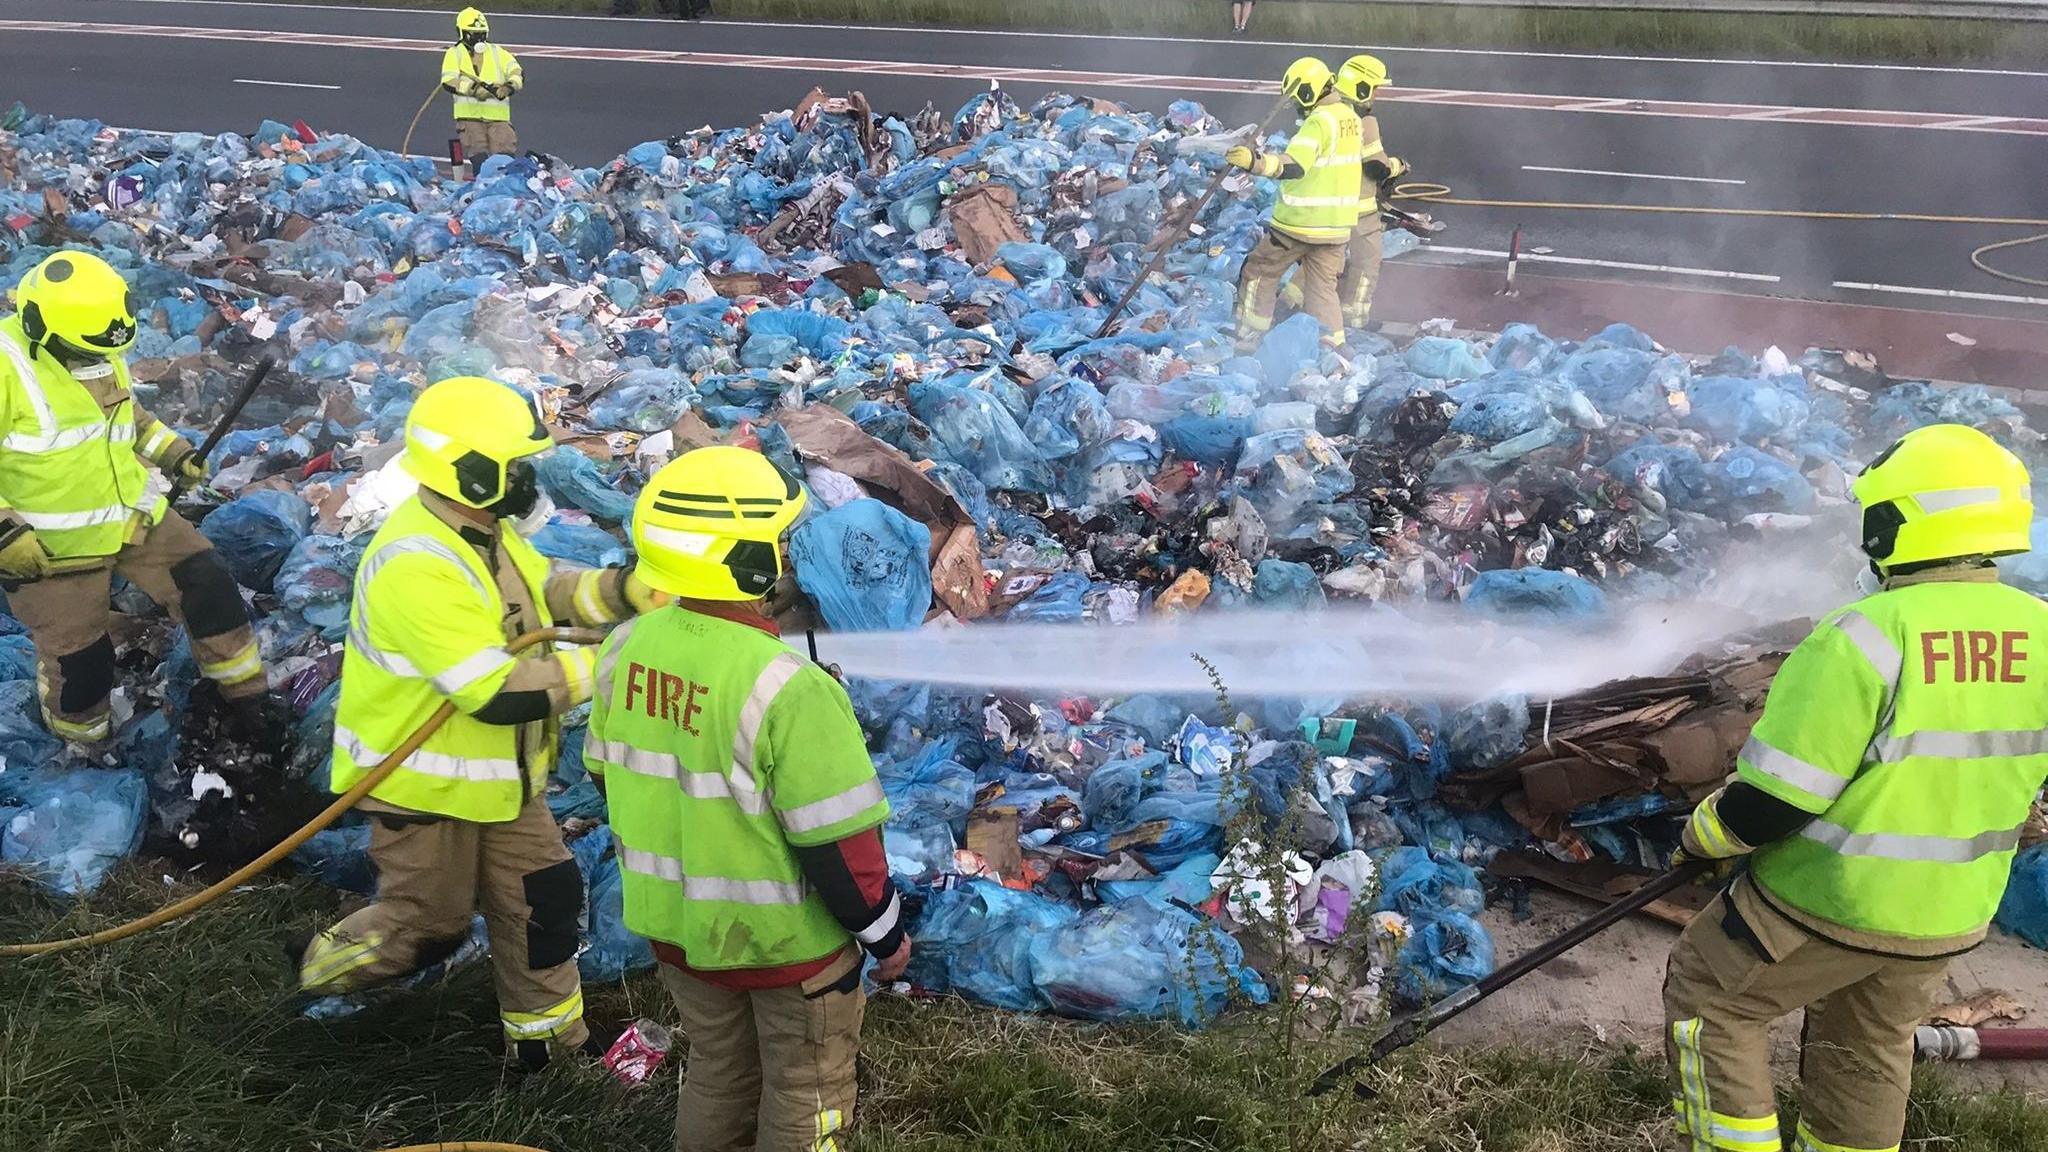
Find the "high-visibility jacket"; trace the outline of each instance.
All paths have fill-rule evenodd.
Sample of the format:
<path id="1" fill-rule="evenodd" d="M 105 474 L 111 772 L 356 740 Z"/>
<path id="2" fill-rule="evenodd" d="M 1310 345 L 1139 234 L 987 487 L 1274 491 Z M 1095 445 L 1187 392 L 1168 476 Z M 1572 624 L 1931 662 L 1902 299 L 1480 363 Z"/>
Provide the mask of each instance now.
<path id="1" fill-rule="evenodd" d="M 1360 117 L 1361 165 L 1377 160 L 1387 165 L 1391 177 L 1399 177 L 1408 170 L 1404 161 L 1387 154 L 1375 116 L 1366 113 Z M 1361 170 L 1361 183 L 1357 218 L 1362 225 L 1368 222 L 1377 223 L 1379 182 L 1365 176 Z"/>
<path id="2" fill-rule="evenodd" d="M 1332 98 L 1312 108 L 1285 151 L 1304 172 L 1298 179 L 1282 181 L 1270 224 L 1273 229 L 1310 243 L 1340 243 L 1348 241 L 1358 219 L 1362 170 L 1360 122 L 1356 112 L 1340 99 Z"/>
<path id="3" fill-rule="evenodd" d="M 1815 817 L 1798 832 L 1755 851 L 1752 876 L 1766 897 L 1808 917 L 1861 932 L 1921 941 L 1982 934 L 2000 903 L 2023 823 L 2048 774 L 2048 604 L 1993 581 L 1944 579 L 1889 588 L 1827 617 L 1784 663 L 1737 767 L 1740 779 Z"/>
<path id="4" fill-rule="evenodd" d="M 0 515 L 13 514 L 34 529 L 49 554 L 58 559 L 112 556 L 120 550 L 136 527 L 156 524 L 168 508 L 162 493 L 153 489 L 142 456 L 167 465 L 194 449 L 134 404 L 127 364 L 118 356 L 109 361 L 110 371 L 98 379 L 79 380 L 46 350 L 34 353 L 17 316 L 0 321 L 0 442 Z"/>
<path id="5" fill-rule="evenodd" d="M 485 90 L 484 85 L 507 84 L 515 91 L 523 87 L 523 70 L 513 54 L 493 43 L 486 42 L 479 45 L 479 53 L 459 43 L 450 47 L 444 54 L 441 82 L 455 93 L 453 116 L 457 120 L 510 122 L 510 99 L 499 99 Z"/>
<path id="6" fill-rule="evenodd" d="M 516 659 L 506 651 L 505 599 L 485 558 L 416 496 L 395 509 L 370 543 L 356 574 L 335 722 L 331 788 L 342 793 L 394 751 L 447 700 L 456 703 L 456 713 L 370 795 L 398 807 L 478 822 L 499 822 L 514 819 L 527 798 L 542 791 L 553 765 L 558 733 L 555 719 L 515 726 L 485 723 L 471 715 L 495 697 L 511 675 Z M 548 562 L 506 522 L 494 525 L 498 544 L 519 572 L 542 628 L 554 624 L 547 598 Z"/>
<path id="7" fill-rule="evenodd" d="M 746 625 L 670 606 L 628 621 L 601 648 L 585 757 L 586 767 L 604 777 L 621 866 L 625 922 L 635 933 L 682 948 L 690 968 L 705 971 L 775 967 L 817 959 L 847 947 L 852 938 L 805 881 L 793 848 L 828 844 L 884 823 L 889 811 L 846 693 L 829 675 L 774 636 Z"/>

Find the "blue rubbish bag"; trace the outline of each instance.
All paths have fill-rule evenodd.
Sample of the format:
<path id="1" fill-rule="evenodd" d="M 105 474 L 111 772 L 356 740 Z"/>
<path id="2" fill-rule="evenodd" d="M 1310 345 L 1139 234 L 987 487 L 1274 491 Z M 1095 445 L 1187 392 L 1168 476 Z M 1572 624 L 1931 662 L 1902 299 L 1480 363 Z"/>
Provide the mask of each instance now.
<path id="1" fill-rule="evenodd" d="M 304 537 L 295 544 L 278 569 L 272 584 L 281 601 L 323 632 L 334 633 L 346 627 L 354 574 L 371 537 L 366 533 L 352 540 L 341 537 L 316 534 Z"/>
<path id="2" fill-rule="evenodd" d="M 1779 511 L 1801 514 L 1813 512 L 1817 506 L 1817 494 L 1809 481 L 1792 465 L 1772 455 L 1748 446 L 1738 446 L 1722 454 L 1705 467 L 1717 502 L 1733 516 Z"/>
<path id="3" fill-rule="evenodd" d="M 1227 1007 L 1234 989 L 1263 1004 L 1269 993 L 1255 973 L 1244 967 L 1241 947 L 1211 920 L 1138 897 L 1088 910 L 1071 924 L 1032 935 L 1029 950 L 1032 977 L 1043 1000 L 1059 1014 L 1102 1021 L 1168 1019 L 1188 1027 L 1199 1027 L 1218 1016 Z"/>
<path id="4" fill-rule="evenodd" d="M 2000 927 L 2019 936 L 2036 948 L 2048 949 L 2048 844 L 2036 844 L 2019 852 L 2015 858 L 1995 921 Z"/>
<path id="5" fill-rule="evenodd" d="M 1508 615 L 1540 614 L 1560 619 L 1583 620 L 1603 615 L 1606 609 L 1606 594 L 1597 586 L 1579 577 L 1559 571 L 1535 568 L 1493 570 L 1480 573 L 1469 589 L 1464 604 L 1471 610 Z"/>
<path id="6" fill-rule="evenodd" d="M 62 896 L 80 896 L 96 890 L 115 866 L 135 852 L 140 845 L 148 803 L 148 788 L 141 773 L 132 770 L 68 769 L 40 769 L 0 778 L 0 801 L 13 811 L 0 833 L 0 861 L 20 867 L 50 891 Z"/>
<path id="7" fill-rule="evenodd" d="M 991 490 L 1050 491 L 1054 479 L 1039 449 L 1028 439 L 1009 410 L 992 393 L 943 381 L 912 383 L 909 394 L 915 416 L 930 427 L 944 457 L 969 469 Z"/>
<path id="8" fill-rule="evenodd" d="M 1377 910 L 1398 912 L 1410 916 L 1430 915 L 1446 911 L 1476 915 L 1484 906 L 1484 895 L 1476 873 L 1468 866 L 1455 861 L 1437 859 L 1424 847 L 1404 846 L 1391 850 L 1379 863 L 1382 881 Z M 1462 842 L 1462 830 L 1454 837 Z"/>
<path id="9" fill-rule="evenodd" d="M 1415 1007 L 1437 1002 L 1493 973 L 1495 954 L 1494 943 L 1485 927 L 1475 918 L 1454 911 L 1417 918 L 1411 925 L 1413 932 L 1396 959 L 1394 998 L 1404 1006 Z"/>
<path id="10" fill-rule="evenodd" d="M 1048 1005 L 1035 980 L 1031 952 L 1034 938 L 1072 924 L 1080 913 L 1073 907 L 1032 892 L 1011 890 L 993 882 L 976 879 L 956 887 L 932 892 L 910 933 L 915 941 L 907 977 L 918 988 L 934 992 L 953 992 L 984 1003 L 1014 1011 L 1039 1011 Z"/>
<path id="11" fill-rule="evenodd" d="M 538 553 L 548 558 L 587 568 L 624 567 L 630 559 L 626 546 L 610 533 L 591 524 L 572 524 L 553 518 L 529 539 Z"/>
<path id="12" fill-rule="evenodd" d="M 1519 695 L 1508 695 L 1477 702 L 1462 709 L 1451 717 L 1444 734 L 1454 770 L 1461 772 L 1486 771 L 1505 764 L 1523 752 L 1530 721 L 1527 697 Z"/>
<path id="13" fill-rule="evenodd" d="M 37 661 L 33 641 L 25 634 L 0 635 L 0 682 L 33 680 L 37 673 Z"/>
<path id="14" fill-rule="evenodd" d="M 541 487 L 557 504 L 582 510 L 599 519 L 624 524 L 631 519 L 633 499 L 608 484 L 594 461 L 570 445 L 561 445 L 537 457 L 536 471 Z"/>
<path id="15" fill-rule="evenodd" d="M 931 606 L 932 588 L 929 561 L 930 533 L 925 526 L 877 499 L 857 499 L 805 521 L 790 537 L 789 553 L 798 584 L 817 606 L 831 629 L 843 631 L 895 630 L 916 627 Z"/>
<path id="16" fill-rule="evenodd" d="M 374 896 L 376 889 L 376 872 L 368 854 L 371 826 L 364 822 L 323 829 L 292 852 L 288 858 L 301 871 L 327 885 L 364 896 Z"/>
<path id="17" fill-rule="evenodd" d="M 1316 319 L 1306 313 L 1298 313 L 1270 329 L 1262 339 L 1253 357 L 1260 367 L 1265 382 L 1270 390 L 1282 389 L 1301 369 L 1313 367 L 1318 361 L 1321 327 Z"/>
<path id="18" fill-rule="evenodd" d="M 668 429 L 687 411 L 696 399 L 696 392 L 685 375 L 674 368 L 651 367 L 631 370 L 610 384 L 589 410 L 589 420 L 597 428 L 653 434 Z"/>
<path id="19" fill-rule="evenodd" d="M 649 942 L 628 930 L 624 921 L 622 880 L 609 827 L 601 824 L 569 845 L 587 887 L 582 937 L 586 945 L 576 960 L 582 980 L 595 983 L 617 983 L 634 973 L 651 969 L 656 960 Z"/>
<path id="20" fill-rule="evenodd" d="M 199 527 L 211 543 L 237 582 L 254 591 L 269 592 L 282 565 L 308 531 L 311 521 L 311 508 L 295 493 L 266 489 L 249 493 L 213 511 Z"/>
<path id="21" fill-rule="evenodd" d="M 1408 368 L 1420 377 L 1439 380 L 1463 380 L 1474 379 L 1492 372 L 1494 367 L 1468 342 L 1447 337 L 1424 337 L 1412 343 L 1403 356 Z"/>
<path id="22" fill-rule="evenodd" d="M 1311 611 L 1325 608 L 1327 597 L 1314 570 L 1304 564 L 1269 557 L 1261 561 L 1256 568 L 1252 595 L 1255 602 L 1266 606 L 1296 611 Z"/>

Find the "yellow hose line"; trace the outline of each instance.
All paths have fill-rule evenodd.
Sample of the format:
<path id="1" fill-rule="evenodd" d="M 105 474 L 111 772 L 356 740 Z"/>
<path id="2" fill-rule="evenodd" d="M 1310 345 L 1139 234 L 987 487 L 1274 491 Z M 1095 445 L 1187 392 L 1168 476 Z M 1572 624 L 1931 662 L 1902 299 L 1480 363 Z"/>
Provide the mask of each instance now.
<path id="1" fill-rule="evenodd" d="M 122 940 L 196 912 L 270 867 L 346 813 L 424 744 L 454 713 L 453 703 L 445 703 L 396 750 L 301 829 L 253 861 L 200 892 L 128 923 L 82 936 L 44 942 L 0 946 L 0 957 L 31 957 L 71 951 Z M 602 640 L 601 633 L 569 628 L 550 628 L 524 633 L 506 648 L 512 654 L 542 642 L 589 644 Z M 517 1148 L 510 1145 L 446 1145 L 481 1150 L 489 1148 Z"/>
<path id="2" fill-rule="evenodd" d="M 382 1152 L 547 1152 L 545 1150 L 523 1145 L 495 1142 L 460 1141 L 429 1144 L 417 1144 L 382 1150 Z"/>
<path id="3" fill-rule="evenodd" d="M 1479 199 L 1452 196 L 1450 187 L 1441 184 L 1411 183 L 1397 185 L 1393 198 L 1445 205 L 1501 208 L 1620 211 L 1626 212 L 1857 221 L 1890 221 L 2011 226 L 2048 228 L 2048 219 L 2038 218 L 1867 212 L 1843 212 L 1812 210 L 1743 208 L 1684 205 L 1653 205 L 1595 202 L 1575 202 Z"/>
<path id="4" fill-rule="evenodd" d="M 2048 242 L 2048 231 L 2037 235 L 1984 245 L 1971 253 L 1970 262 L 1980 270 L 1998 278 L 2029 286 L 2048 288 L 2048 280 L 2008 272 L 1992 267 L 1983 257 L 1988 253 L 2037 243 Z"/>

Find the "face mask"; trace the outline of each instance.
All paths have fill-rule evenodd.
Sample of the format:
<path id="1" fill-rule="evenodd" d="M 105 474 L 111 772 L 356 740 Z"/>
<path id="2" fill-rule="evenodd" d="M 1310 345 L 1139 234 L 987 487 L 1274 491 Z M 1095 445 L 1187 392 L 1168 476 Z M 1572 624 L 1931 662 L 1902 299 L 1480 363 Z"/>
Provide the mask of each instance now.
<path id="1" fill-rule="evenodd" d="M 1873 566 L 1866 565 L 1859 574 L 1856 583 L 1859 594 L 1864 597 L 1871 596 L 1882 590 L 1882 578 Z"/>
<path id="2" fill-rule="evenodd" d="M 507 466 L 504 494 L 498 500 L 483 509 L 503 520 L 522 521 L 537 508 L 542 497 L 534 468 L 524 460 L 517 460 Z"/>
<path id="3" fill-rule="evenodd" d="M 556 511 L 556 504 L 544 493 L 540 493 L 529 511 L 513 519 L 512 526 L 513 530 L 522 537 L 531 538 L 547 525 Z"/>

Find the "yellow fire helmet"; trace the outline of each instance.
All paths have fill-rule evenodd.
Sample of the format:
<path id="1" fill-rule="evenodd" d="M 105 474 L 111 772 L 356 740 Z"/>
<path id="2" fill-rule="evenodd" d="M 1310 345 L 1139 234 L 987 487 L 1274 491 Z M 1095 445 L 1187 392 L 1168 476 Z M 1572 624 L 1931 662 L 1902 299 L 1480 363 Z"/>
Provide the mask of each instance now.
<path id="1" fill-rule="evenodd" d="M 1389 77 L 1385 64 L 1375 56 L 1360 54 L 1347 59 L 1336 72 L 1335 83 L 1338 90 L 1348 101 L 1363 105 L 1371 102 L 1378 88 L 1388 83 Z"/>
<path id="2" fill-rule="evenodd" d="M 678 597 L 712 601 L 745 601 L 767 596 L 783 572 L 780 539 L 802 512 L 807 498 L 801 486 L 761 453 L 735 446 L 711 446 L 691 451 L 665 465 L 652 476 L 636 501 L 632 530 L 639 579 L 652 588 Z"/>
<path id="3" fill-rule="evenodd" d="M 457 377 L 437 382 L 418 395 L 406 424 L 403 467 L 427 489 L 472 508 L 487 509 L 535 484 L 530 468 L 514 469 L 515 462 L 552 448 L 552 440 L 533 401 L 504 383 L 481 377 Z M 506 508 L 512 515 L 523 514 L 523 509 Z"/>
<path id="4" fill-rule="evenodd" d="M 1936 424 L 1910 431 L 1873 460 L 1853 484 L 1853 493 L 1862 509 L 1862 549 L 1886 571 L 1946 559 L 2002 556 L 2028 551 L 2032 507 L 2029 475 L 2021 460 L 1978 429 L 1956 424 Z"/>
<path id="5" fill-rule="evenodd" d="M 489 32 L 488 18 L 476 7 L 466 7 L 456 15 L 456 27 L 459 33 L 471 33 L 481 36 L 487 36 Z"/>
<path id="6" fill-rule="evenodd" d="M 27 274 L 16 289 L 17 305 L 24 334 L 36 346 L 55 342 L 94 356 L 114 356 L 133 346 L 137 333 L 137 299 L 122 275 L 100 257 L 84 251 L 66 250 L 51 255 Z"/>
<path id="7" fill-rule="evenodd" d="M 1283 92 L 1303 109 L 1312 108 L 1328 91 L 1333 79 L 1330 69 L 1319 58 L 1303 57 L 1291 64 L 1283 75 L 1282 84 Z"/>

